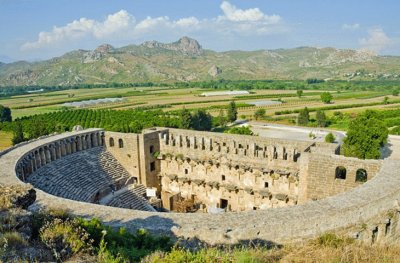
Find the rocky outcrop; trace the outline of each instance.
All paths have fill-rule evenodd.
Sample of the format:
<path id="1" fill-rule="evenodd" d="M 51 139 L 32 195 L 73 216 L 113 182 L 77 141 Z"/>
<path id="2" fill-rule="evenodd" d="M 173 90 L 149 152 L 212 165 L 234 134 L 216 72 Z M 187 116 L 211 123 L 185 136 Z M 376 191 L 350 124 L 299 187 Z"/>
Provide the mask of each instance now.
<path id="1" fill-rule="evenodd" d="M 25 83 L 34 84 L 35 80 L 37 79 L 38 75 L 37 73 L 32 71 L 33 70 L 27 69 L 29 70 L 21 71 L 17 71 L 8 75 L 7 80 L 11 83 L 15 85 L 20 85 L 20 83 Z"/>
<path id="2" fill-rule="evenodd" d="M 182 37 L 182 38 L 175 42 L 167 44 L 162 43 L 155 41 L 149 41 L 142 44 L 142 46 L 150 48 L 161 48 L 174 51 L 180 52 L 186 55 L 189 55 L 198 56 L 203 54 L 203 50 L 201 46 L 198 42 L 197 40 L 187 37 Z"/>
<path id="3" fill-rule="evenodd" d="M 222 70 L 215 65 L 214 65 L 208 70 L 208 74 L 213 77 L 216 77 L 222 73 Z"/>
<path id="4" fill-rule="evenodd" d="M 101 53 L 103 54 L 108 53 L 114 50 L 114 47 L 108 44 L 104 44 L 99 46 L 94 50 L 94 52 Z"/>
<path id="5" fill-rule="evenodd" d="M 84 52 L 83 54 L 82 63 L 86 64 L 88 63 L 92 63 L 100 60 L 106 56 L 109 53 L 114 50 L 114 47 L 108 44 L 104 44 L 99 46 L 95 49 L 96 50 Z"/>

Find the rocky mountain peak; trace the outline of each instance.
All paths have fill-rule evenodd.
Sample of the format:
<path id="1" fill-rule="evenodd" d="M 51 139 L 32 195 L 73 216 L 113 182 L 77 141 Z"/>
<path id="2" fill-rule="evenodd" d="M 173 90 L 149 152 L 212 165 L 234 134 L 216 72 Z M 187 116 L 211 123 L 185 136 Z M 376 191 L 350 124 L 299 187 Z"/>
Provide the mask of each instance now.
<path id="1" fill-rule="evenodd" d="M 108 53 L 114 49 L 115 48 L 111 45 L 107 44 L 103 44 L 99 46 L 93 51 L 100 53 Z"/>
<path id="2" fill-rule="evenodd" d="M 198 42 L 197 40 L 191 38 L 184 36 L 186 37 L 183 37 L 176 42 L 172 43 L 176 48 L 184 53 L 188 54 L 197 55 L 201 55 L 203 51 L 201 46 Z"/>
<path id="3" fill-rule="evenodd" d="M 177 41 L 172 43 L 166 44 L 155 41 L 148 41 L 143 43 L 142 46 L 144 46 L 148 48 L 161 48 L 174 51 L 180 52 L 186 55 L 191 55 L 198 56 L 202 54 L 203 50 L 201 46 L 198 42 L 197 40 L 184 36 Z"/>

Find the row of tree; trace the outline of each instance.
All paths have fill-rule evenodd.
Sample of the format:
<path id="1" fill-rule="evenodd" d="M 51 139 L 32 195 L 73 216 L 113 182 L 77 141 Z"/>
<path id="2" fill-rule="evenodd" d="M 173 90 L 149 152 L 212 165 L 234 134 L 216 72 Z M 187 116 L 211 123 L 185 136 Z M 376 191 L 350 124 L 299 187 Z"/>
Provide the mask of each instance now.
<path id="1" fill-rule="evenodd" d="M 212 129 L 213 125 L 213 119 L 211 115 L 203 110 L 198 110 L 194 112 L 184 109 L 177 115 L 166 113 L 160 110 L 154 111 L 132 110 L 119 111 L 113 110 L 102 110 L 81 109 L 77 110 L 69 110 L 25 117 L 18 119 L 11 123 L 5 123 L 1 125 L 1 129 L 15 132 L 13 142 L 15 144 L 20 142 L 56 132 L 63 132 L 72 130 L 73 126 L 80 125 L 86 128 L 103 128 L 110 131 L 133 133 L 140 133 L 143 129 L 156 126 L 189 129 L 208 131 Z"/>
<path id="2" fill-rule="evenodd" d="M 319 79 L 295 80 L 229 80 L 221 79 L 217 80 L 194 82 L 160 83 L 150 82 L 124 83 L 90 84 L 82 84 L 70 86 L 6 86 L 0 87 L 0 97 L 4 97 L 18 95 L 27 94 L 33 91 L 41 91 L 45 92 L 54 91 L 76 89 L 109 88 L 147 87 L 167 87 L 190 88 L 220 89 L 227 90 L 237 89 L 241 90 L 264 89 L 278 90 L 293 89 L 303 90 L 307 89 L 320 90 L 383 90 L 387 91 L 390 90 L 398 94 L 400 89 L 400 80 L 389 80 L 381 81 L 377 80 L 373 81 L 352 81 L 350 82 L 341 80 L 331 81 L 326 81 Z"/>

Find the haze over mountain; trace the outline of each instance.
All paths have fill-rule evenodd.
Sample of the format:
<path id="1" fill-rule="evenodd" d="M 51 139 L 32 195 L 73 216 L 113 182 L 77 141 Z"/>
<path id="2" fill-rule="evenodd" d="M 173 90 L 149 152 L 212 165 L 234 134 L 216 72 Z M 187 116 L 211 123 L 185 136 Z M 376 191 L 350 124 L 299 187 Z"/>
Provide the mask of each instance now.
<path id="1" fill-rule="evenodd" d="M 188 37 L 184 37 L 175 42 L 166 44 L 155 41 L 149 41 L 139 45 L 130 45 L 119 48 L 106 44 L 100 46 L 93 50 L 77 50 L 69 52 L 60 57 L 33 63 L 22 61 L 7 64 L 0 63 L 0 86 L 37 85 L 69 85 L 93 83 L 108 83 L 145 82 L 149 81 L 158 82 L 194 81 L 217 79 L 305 79 L 309 78 L 332 79 L 400 79 L 400 57 L 394 56 L 378 56 L 371 52 L 356 50 L 343 50 L 332 48 L 301 47 L 292 49 L 217 52 L 203 49 L 196 40 Z"/>

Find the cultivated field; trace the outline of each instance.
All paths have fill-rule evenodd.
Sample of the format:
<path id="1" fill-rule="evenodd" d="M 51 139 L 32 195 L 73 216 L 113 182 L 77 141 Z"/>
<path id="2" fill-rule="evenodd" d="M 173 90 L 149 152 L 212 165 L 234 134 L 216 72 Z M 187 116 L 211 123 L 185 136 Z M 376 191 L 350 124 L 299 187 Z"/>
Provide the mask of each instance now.
<path id="1" fill-rule="evenodd" d="M 91 109 L 104 109 L 123 110 L 139 108 L 144 110 L 159 109 L 168 112 L 179 110 L 185 108 L 190 110 L 205 109 L 214 116 L 219 116 L 221 109 L 225 110 L 229 102 L 234 100 L 238 107 L 238 114 L 239 118 L 253 119 L 254 112 L 259 109 L 265 109 L 266 115 L 260 120 L 294 125 L 298 110 L 308 107 L 311 111 L 311 117 L 315 116 L 315 109 L 323 109 L 329 118 L 340 112 L 346 115 L 353 115 L 367 109 L 383 110 L 388 109 L 400 109 L 400 97 L 395 96 L 389 91 L 329 91 L 333 96 L 332 103 L 328 104 L 321 102 L 320 94 L 325 90 L 304 90 L 303 95 L 298 97 L 295 89 L 275 90 L 250 90 L 250 94 L 244 95 L 229 95 L 204 97 L 200 94 L 207 91 L 217 91 L 213 89 L 157 87 L 137 87 L 135 88 L 109 88 L 75 89 L 24 95 L 0 98 L 0 104 L 11 108 L 13 119 L 44 113 L 65 110 L 64 103 L 104 98 L 125 98 L 121 102 L 97 104 L 85 107 Z M 11 133 L 0 132 L 0 149 L 10 145 Z M 259 106 L 254 106 L 249 103 L 271 100 L 281 101 L 282 104 Z M 337 129 L 345 129 L 348 122 L 332 124 L 330 128 Z M 389 103 L 383 103 L 386 96 Z"/>

